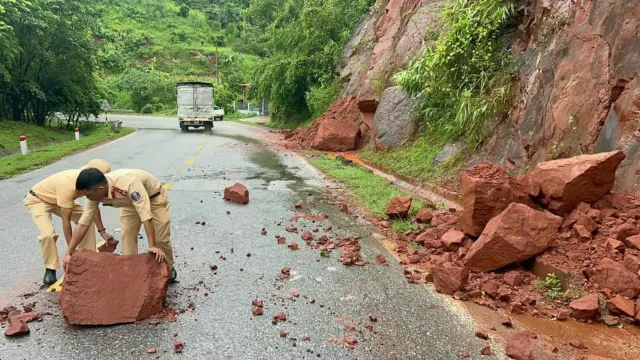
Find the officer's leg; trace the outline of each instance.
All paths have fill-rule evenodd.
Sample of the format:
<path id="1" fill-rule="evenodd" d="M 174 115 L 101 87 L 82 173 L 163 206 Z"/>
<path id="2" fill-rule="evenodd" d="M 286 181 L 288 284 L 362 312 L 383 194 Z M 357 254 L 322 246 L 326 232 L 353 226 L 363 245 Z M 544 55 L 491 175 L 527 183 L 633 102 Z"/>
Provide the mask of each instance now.
<path id="1" fill-rule="evenodd" d="M 138 236 L 141 226 L 141 222 L 139 216 L 134 207 L 124 207 L 121 211 L 120 217 L 121 229 L 122 255 L 136 255 L 138 252 Z"/>
<path id="2" fill-rule="evenodd" d="M 86 234 L 80 243 L 79 242 L 78 248 L 85 249 L 93 251 L 97 251 L 96 246 L 96 232 L 95 223 L 91 222 L 88 229 Z M 74 206 L 72 210 L 71 220 L 77 224 L 82 215 L 84 209 L 79 203 L 74 203 Z"/>
<path id="3" fill-rule="evenodd" d="M 55 231 L 52 221 L 51 213 L 53 207 L 39 200 L 29 199 L 28 195 L 24 202 L 33 220 L 39 231 L 39 238 L 41 253 L 46 269 L 44 283 L 49 285 L 56 281 L 56 275 L 55 271 L 60 265 L 60 261 L 56 245 L 58 236 Z"/>
<path id="4" fill-rule="evenodd" d="M 170 279 L 175 280 L 177 273 L 173 267 L 173 251 L 171 241 L 170 218 L 170 207 L 166 192 L 163 188 L 161 194 L 152 200 L 150 205 L 153 217 L 153 220 L 156 237 L 156 246 L 164 252 L 166 256 L 166 260 L 169 272 Z"/>

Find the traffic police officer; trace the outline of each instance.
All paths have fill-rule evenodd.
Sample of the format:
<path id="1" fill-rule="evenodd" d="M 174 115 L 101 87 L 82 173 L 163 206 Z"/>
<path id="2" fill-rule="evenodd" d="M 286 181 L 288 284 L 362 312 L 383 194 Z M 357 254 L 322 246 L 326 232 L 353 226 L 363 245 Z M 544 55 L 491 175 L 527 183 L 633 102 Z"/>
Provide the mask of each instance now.
<path id="1" fill-rule="evenodd" d="M 97 212 L 99 203 L 115 207 L 121 208 L 120 218 L 122 235 L 122 255 L 134 255 L 138 253 L 138 234 L 143 224 L 149 243 L 149 252 L 154 254 L 159 262 L 166 261 L 172 282 L 178 276 L 173 266 L 173 252 L 170 237 L 170 222 L 169 203 L 165 189 L 159 180 L 145 170 L 121 169 L 105 174 L 97 169 L 85 169 L 79 175 L 76 182 L 76 188 L 88 199 L 83 213 L 74 232 L 64 260 L 67 263 L 86 232 L 94 216 L 99 216 Z"/>
<path id="2" fill-rule="evenodd" d="M 106 173 L 111 170 L 110 165 L 103 160 L 95 159 L 82 168 L 63 171 L 50 176 L 33 186 L 25 197 L 23 201 L 39 231 L 39 237 L 41 252 L 45 267 L 44 284 L 51 285 L 57 281 L 56 270 L 60 266 L 60 262 L 56 244 L 58 237 L 52 221 L 52 213 L 62 218 L 63 233 L 68 246 L 71 240 L 72 232 L 71 222 L 77 223 L 83 212 L 83 207 L 74 200 L 80 196 L 75 187 L 76 180 L 82 169 L 87 168 L 96 168 L 100 171 Z M 95 227 L 92 219 L 89 223 L 90 227 L 80 243 L 80 248 L 96 251 Z M 112 238 L 112 236 L 106 233 L 98 213 L 95 221 L 104 240 Z"/>

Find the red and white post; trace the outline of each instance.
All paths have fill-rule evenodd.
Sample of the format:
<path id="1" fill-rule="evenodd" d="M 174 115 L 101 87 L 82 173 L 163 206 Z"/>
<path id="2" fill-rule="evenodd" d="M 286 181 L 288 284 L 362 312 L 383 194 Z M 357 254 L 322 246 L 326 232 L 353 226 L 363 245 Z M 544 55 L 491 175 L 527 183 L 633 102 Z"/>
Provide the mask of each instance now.
<path id="1" fill-rule="evenodd" d="M 28 149 L 27 140 L 26 136 L 23 135 L 19 137 L 21 151 L 24 156 L 28 155 Z"/>
<path id="2" fill-rule="evenodd" d="M 79 128 L 75 128 L 75 140 L 80 140 L 80 137 Z"/>

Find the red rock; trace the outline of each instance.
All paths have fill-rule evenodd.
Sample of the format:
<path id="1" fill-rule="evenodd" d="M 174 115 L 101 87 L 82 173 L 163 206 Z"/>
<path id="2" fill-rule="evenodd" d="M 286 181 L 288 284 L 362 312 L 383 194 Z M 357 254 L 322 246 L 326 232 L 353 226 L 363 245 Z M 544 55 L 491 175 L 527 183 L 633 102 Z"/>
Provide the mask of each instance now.
<path id="1" fill-rule="evenodd" d="M 386 260 L 385 256 L 381 254 L 377 254 L 376 257 L 376 261 L 380 264 L 386 264 Z"/>
<path id="2" fill-rule="evenodd" d="M 266 236 L 267 235 L 267 231 L 264 227 L 261 231 L 261 235 L 264 236 Z"/>
<path id="3" fill-rule="evenodd" d="M 174 313 L 171 312 L 166 315 L 166 320 L 169 322 L 175 322 L 177 321 L 176 316 Z"/>
<path id="4" fill-rule="evenodd" d="M 182 342 L 175 340 L 173 342 L 174 352 L 177 353 L 182 353 L 184 346 Z"/>
<path id="5" fill-rule="evenodd" d="M 63 316 L 70 324 L 85 325 L 105 325 L 134 322 L 143 320 L 162 311 L 167 290 L 168 278 L 168 272 L 166 264 L 156 262 L 152 254 L 144 254 L 129 256 L 122 256 L 110 253 L 99 253 L 88 251 L 76 251 L 71 258 L 65 279 L 64 290 L 61 294 L 60 304 Z"/>
<path id="6" fill-rule="evenodd" d="M 624 223 L 616 226 L 611 229 L 610 233 L 611 237 L 616 238 L 616 239 L 624 242 L 629 237 L 640 234 L 637 227 L 628 223 Z"/>
<path id="7" fill-rule="evenodd" d="M 544 251 L 553 243 L 558 229 L 562 223 L 562 219 L 548 212 L 537 211 L 523 204 L 513 203 L 507 207 L 504 211 L 489 222 L 479 239 L 473 244 L 464 259 L 465 265 L 481 272 L 498 269 L 508 265 L 526 260 Z"/>
<path id="8" fill-rule="evenodd" d="M 155 348 L 148 348 L 147 351 L 148 354 L 155 354 L 157 351 L 157 349 Z"/>
<path id="9" fill-rule="evenodd" d="M 483 329 L 480 329 L 476 331 L 475 336 L 479 338 L 484 340 L 488 340 L 489 338 L 489 334 L 487 330 Z"/>
<path id="10" fill-rule="evenodd" d="M 11 322 L 9 326 L 5 332 L 5 336 L 10 337 L 15 337 L 20 336 L 27 335 L 31 332 L 26 322 L 19 320 L 20 321 L 15 321 Z"/>
<path id="11" fill-rule="evenodd" d="M 356 149 L 358 141 L 360 137 L 360 129 L 357 122 L 338 118 L 334 116 L 323 116 L 315 122 L 319 122 L 317 132 L 313 141 L 312 147 L 317 150 L 330 151 L 347 151 Z"/>
<path id="12" fill-rule="evenodd" d="M 287 320 L 287 316 L 286 313 L 282 312 L 279 312 L 273 316 L 273 318 L 272 323 L 276 324 L 279 322 L 283 322 Z"/>
<path id="13" fill-rule="evenodd" d="M 491 348 L 491 346 L 489 345 L 485 345 L 481 351 L 481 355 L 488 356 L 492 355 Z"/>
<path id="14" fill-rule="evenodd" d="M 311 341 L 310 337 L 308 336 L 304 336 L 303 339 L 303 341 Z"/>
<path id="15" fill-rule="evenodd" d="M 99 252 L 107 252 L 114 253 L 116 249 L 119 242 L 120 241 L 113 239 L 111 239 L 107 241 L 101 246 L 98 249 Z"/>
<path id="16" fill-rule="evenodd" d="M 289 250 L 290 249 L 293 250 L 297 250 L 299 249 L 299 245 L 295 242 L 293 242 L 288 245 Z"/>
<path id="17" fill-rule="evenodd" d="M 483 291 L 488 295 L 493 298 L 497 298 L 498 294 L 498 291 L 500 287 L 500 283 L 497 281 L 493 280 L 489 280 L 482 285 L 482 291 Z"/>
<path id="18" fill-rule="evenodd" d="M 280 332 L 280 337 L 283 338 L 287 337 L 288 336 L 288 332 L 287 332 L 283 330 L 283 331 Z"/>
<path id="19" fill-rule="evenodd" d="M 608 258 L 604 258 L 600 260 L 595 268 L 591 269 L 590 273 L 589 280 L 603 287 L 611 290 L 615 293 L 620 293 L 630 292 L 634 298 L 640 291 L 640 279 L 637 274 L 631 272 L 623 265 Z"/>
<path id="20" fill-rule="evenodd" d="M 591 240 L 591 233 L 582 225 L 577 224 L 573 226 L 573 231 L 575 235 L 580 241 L 585 242 Z"/>
<path id="21" fill-rule="evenodd" d="M 633 255 L 627 252 L 624 256 L 623 263 L 626 268 L 630 271 L 634 273 L 638 273 L 639 270 L 640 272 L 640 257 Z"/>
<path id="22" fill-rule="evenodd" d="M 488 163 L 483 163 L 467 169 L 461 174 L 462 194 L 462 200 L 464 208 L 461 219 L 462 230 L 466 233 L 476 237 L 482 233 L 487 223 L 506 209 L 512 202 L 523 203 L 533 207 L 533 202 L 522 188 L 511 179 L 505 170 Z"/>
<path id="23" fill-rule="evenodd" d="M 243 204 L 247 204 L 249 201 L 249 192 L 247 188 L 243 185 L 238 182 L 230 187 L 225 188 L 224 193 L 224 200 L 230 201 L 236 203 Z"/>
<path id="24" fill-rule="evenodd" d="M 640 235 L 633 235 L 635 236 L 631 236 L 627 237 L 624 241 L 624 244 L 629 248 L 637 250 L 640 250 Z"/>
<path id="25" fill-rule="evenodd" d="M 589 218 L 597 223 L 601 223 L 603 220 L 603 218 L 601 210 L 595 209 L 590 209 L 587 214 L 587 215 Z"/>
<path id="26" fill-rule="evenodd" d="M 464 241 L 465 234 L 463 232 L 456 230 L 452 228 L 445 233 L 442 237 L 441 240 L 445 247 L 445 251 L 457 251 L 462 245 Z"/>
<path id="27" fill-rule="evenodd" d="M 340 202 L 339 204 L 338 202 L 338 206 L 341 212 L 346 213 L 348 213 L 349 212 L 348 205 L 344 203 Z"/>
<path id="28" fill-rule="evenodd" d="M 618 317 L 609 315 L 606 315 L 601 318 L 604 323 L 608 326 L 616 326 L 620 323 L 620 319 Z"/>
<path id="29" fill-rule="evenodd" d="M 394 197 L 389 203 L 386 208 L 385 213 L 388 217 L 393 219 L 396 218 L 406 218 L 410 210 L 412 203 L 412 197 Z"/>
<path id="30" fill-rule="evenodd" d="M 302 203 L 297 203 L 293 206 L 297 209 L 302 209 L 303 207 Z"/>
<path id="31" fill-rule="evenodd" d="M 530 196 L 534 198 L 538 197 L 540 193 L 540 184 L 528 177 L 524 175 L 518 175 L 513 178 L 513 181 L 517 184 Z"/>
<path id="32" fill-rule="evenodd" d="M 523 304 L 519 302 L 514 302 L 510 304 L 510 309 L 511 313 L 516 314 L 522 314 L 524 311 Z"/>
<path id="33" fill-rule="evenodd" d="M 295 227 L 289 226 L 290 227 L 286 227 L 285 230 L 290 233 L 297 233 L 298 231 L 299 230 Z"/>
<path id="34" fill-rule="evenodd" d="M 501 325 L 506 326 L 504 327 L 512 328 L 513 326 L 512 320 L 511 319 L 507 317 L 501 321 Z"/>
<path id="35" fill-rule="evenodd" d="M 261 307 L 256 306 L 252 306 L 252 314 L 255 316 L 259 316 L 263 315 L 263 308 Z"/>
<path id="36" fill-rule="evenodd" d="M 556 314 L 556 319 L 562 321 L 567 320 L 569 317 L 571 313 L 567 310 L 559 310 L 557 316 Z"/>
<path id="37" fill-rule="evenodd" d="M 605 243 L 605 246 L 609 248 L 620 252 L 624 252 L 626 248 L 624 244 L 620 241 L 612 238 L 608 238 Z"/>
<path id="38" fill-rule="evenodd" d="M 311 232 L 307 231 L 305 231 L 301 234 L 301 238 L 305 241 L 313 240 L 313 236 Z"/>
<path id="39" fill-rule="evenodd" d="M 577 349 L 587 349 L 587 348 L 583 341 L 570 341 L 569 345 Z"/>
<path id="40" fill-rule="evenodd" d="M 621 150 L 616 152 L 601 153 L 590 155 L 585 155 L 539 163 L 529 177 L 536 179 L 541 187 L 542 202 L 547 209 L 559 215 L 568 215 L 580 202 L 591 203 L 597 201 L 612 190 L 615 180 L 616 169 L 625 156 Z"/>
<path id="41" fill-rule="evenodd" d="M 572 311 L 572 315 L 575 319 L 580 320 L 587 320 L 596 318 L 599 316 L 600 312 L 599 295 L 596 293 L 592 293 L 587 295 L 580 299 L 575 300 L 570 303 L 569 306 Z"/>
<path id="42" fill-rule="evenodd" d="M 290 290 L 290 295 L 294 297 L 299 297 L 300 295 L 299 290 L 295 288 Z"/>
<path id="43" fill-rule="evenodd" d="M 257 299 L 257 298 L 252 300 L 252 306 L 263 307 L 263 300 Z"/>
<path id="44" fill-rule="evenodd" d="M 462 358 L 470 358 L 471 356 L 471 354 L 467 352 L 462 352 L 458 354 L 458 358 L 464 359 Z"/>
<path id="45" fill-rule="evenodd" d="M 517 287 L 521 285 L 523 281 L 523 275 L 516 271 L 510 271 L 504 274 L 504 282 L 513 287 Z"/>
<path id="46" fill-rule="evenodd" d="M 527 331 L 522 331 L 514 334 L 509 337 L 507 341 L 506 354 L 514 359 L 519 360 L 533 360 L 533 341 L 529 332 Z"/>
<path id="47" fill-rule="evenodd" d="M 377 316 L 373 314 L 369 314 L 369 317 L 370 321 L 375 322 L 377 322 Z"/>
<path id="48" fill-rule="evenodd" d="M 467 284 L 469 276 L 469 269 L 466 267 L 451 267 L 435 266 L 432 270 L 433 277 L 436 290 L 441 293 L 452 295 L 457 291 L 463 288 Z"/>
<path id="49" fill-rule="evenodd" d="M 277 243 L 278 245 L 282 245 L 286 243 L 286 238 L 282 237 L 283 236 L 276 235 Z"/>
<path id="50" fill-rule="evenodd" d="M 416 217 L 416 222 L 423 224 L 427 224 L 430 223 L 433 218 L 433 214 L 431 210 L 427 208 L 422 208 L 418 213 Z"/>
<path id="51" fill-rule="evenodd" d="M 621 315 L 626 315 L 632 317 L 634 317 L 636 313 L 635 310 L 635 303 L 631 300 L 627 298 L 620 295 L 616 295 L 609 303 L 609 308 L 613 313 Z"/>

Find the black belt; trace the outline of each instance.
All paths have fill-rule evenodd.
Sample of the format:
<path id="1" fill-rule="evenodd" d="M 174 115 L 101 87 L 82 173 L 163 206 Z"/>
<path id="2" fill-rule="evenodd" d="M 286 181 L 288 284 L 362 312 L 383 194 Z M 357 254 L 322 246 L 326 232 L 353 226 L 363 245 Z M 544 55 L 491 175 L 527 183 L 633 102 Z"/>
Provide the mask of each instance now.
<path id="1" fill-rule="evenodd" d="M 159 192 L 155 193 L 156 194 L 150 196 L 149 198 L 152 199 L 160 195 L 161 193 L 162 192 Z"/>
<path id="2" fill-rule="evenodd" d="M 28 192 L 29 192 L 29 194 L 43 201 L 34 191 L 30 189 Z"/>

